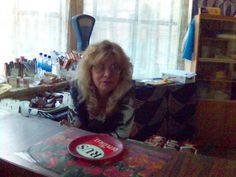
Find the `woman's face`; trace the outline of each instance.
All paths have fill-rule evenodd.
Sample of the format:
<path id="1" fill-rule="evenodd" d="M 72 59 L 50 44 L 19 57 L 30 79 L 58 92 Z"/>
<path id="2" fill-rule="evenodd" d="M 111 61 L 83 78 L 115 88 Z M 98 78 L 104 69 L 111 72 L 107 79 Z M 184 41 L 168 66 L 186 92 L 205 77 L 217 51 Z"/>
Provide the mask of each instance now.
<path id="1" fill-rule="evenodd" d="M 100 96 L 108 96 L 116 87 L 118 83 L 119 83 L 121 70 L 119 65 L 116 61 L 115 59 L 109 59 L 97 64 L 91 67 L 91 74 L 92 80 Z"/>

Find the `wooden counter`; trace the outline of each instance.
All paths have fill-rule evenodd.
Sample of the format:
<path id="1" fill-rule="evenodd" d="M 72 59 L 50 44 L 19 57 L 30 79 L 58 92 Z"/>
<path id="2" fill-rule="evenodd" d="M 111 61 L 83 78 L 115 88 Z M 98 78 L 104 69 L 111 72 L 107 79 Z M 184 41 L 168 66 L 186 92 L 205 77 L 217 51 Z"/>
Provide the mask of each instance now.
<path id="1" fill-rule="evenodd" d="M 5 98 L 9 98 L 22 100 L 23 99 L 27 99 L 31 98 L 35 96 L 39 93 L 45 92 L 46 91 L 50 91 L 54 92 L 59 91 L 64 91 L 68 89 L 69 87 L 69 82 L 67 81 L 63 81 L 63 82 L 47 85 L 41 85 L 33 87 L 25 88 L 17 88 L 9 90 L 9 91 L 4 93 L 0 95 L 0 100 Z"/>
<path id="2" fill-rule="evenodd" d="M 62 133 L 70 129 L 60 126 L 57 122 L 47 119 L 37 118 L 25 118 L 19 115 L 8 113 L 1 110 L 0 113 L 0 167 L 1 176 L 14 176 L 21 177 L 34 176 L 61 176 L 61 173 L 56 173 L 52 170 L 46 168 L 39 164 L 28 161 L 18 156 L 16 153 L 22 152 L 30 147 L 48 139 L 55 140 L 57 133 Z M 161 159 L 168 156 L 167 160 L 162 161 L 158 164 L 149 165 L 149 169 L 148 173 L 151 172 L 157 176 L 192 176 L 190 177 L 199 176 L 236 176 L 236 161 L 227 160 L 199 155 L 195 155 L 188 153 L 179 152 L 152 147 L 135 141 L 125 140 L 125 148 L 135 147 L 142 150 L 142 155 L 135 156 L 136 160 L 130 161 L 130 169 L 140 161 L 142 162 L 144 156 L 145 157 L 156 152 Z M 83 165 L 83 162 L 77 164 L 81 170 L 90 168 Z M 111 163 L 110 168 L 106 167 L 106 169 L 112 169 L 116 168 L 115 163 Z M 79 134 L 82 130 L 78 129 L 72 131 Z M 121 160 L 126 158 L 126 155 L 120 159 L 123 164 L 125 162 Z M 56 144 L 51 144 L 53 146 L 59 147 Z M 62 139 L 56 139 L 61 143 Z M 145 176 L 145 174 L 140 174 L 140 176 Z M 99 164 L 97 167 L 100 168 Z"/>

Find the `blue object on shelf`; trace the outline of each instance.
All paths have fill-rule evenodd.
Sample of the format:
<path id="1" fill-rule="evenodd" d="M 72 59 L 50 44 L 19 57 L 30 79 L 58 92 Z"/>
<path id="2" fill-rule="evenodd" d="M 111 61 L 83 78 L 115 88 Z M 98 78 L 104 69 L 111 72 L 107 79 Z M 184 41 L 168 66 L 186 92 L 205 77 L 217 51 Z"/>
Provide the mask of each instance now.
<path id="1" fill-rule="evenodd" d="M 190 25 L 186 34 L 183 48 L 183 53 L 182 58 L 185 59 L 192 60 L 192 56 L 194 45 L 194 19 L 192 19 Z"/>

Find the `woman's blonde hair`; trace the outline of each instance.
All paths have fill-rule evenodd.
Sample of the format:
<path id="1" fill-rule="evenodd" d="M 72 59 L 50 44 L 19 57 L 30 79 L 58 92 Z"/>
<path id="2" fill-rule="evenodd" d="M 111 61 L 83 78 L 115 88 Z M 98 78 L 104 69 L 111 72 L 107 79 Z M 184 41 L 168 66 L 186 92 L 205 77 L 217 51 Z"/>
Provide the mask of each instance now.
<path id="1" fill-rule="evenodd" d="M 120 79 L 117 86 L 110 96 L 106 105 L 105 114 L 110 115 L 116 110 L 116 106 L 119 101 L 132 86 L 132 65 L 129 60 L 130 60 L 121 47 L 117 44 L 113 42 L 107 41 L 109 40 L 104 40 L 104 41 L 91 45 L 83 52 L 83 58 L 79 61 L 77 69 L 77 85 L 81 93 L 80 101 L 86 101 L 87 108 L 90 114 L 96 116 L 102 114 L 98 102 L 98 96 L 97 98 L 95 87 L 92 81 L 91 75 L 90 71 L 92 66 L 110 59 L 115 59 L 121 68 Z"/>

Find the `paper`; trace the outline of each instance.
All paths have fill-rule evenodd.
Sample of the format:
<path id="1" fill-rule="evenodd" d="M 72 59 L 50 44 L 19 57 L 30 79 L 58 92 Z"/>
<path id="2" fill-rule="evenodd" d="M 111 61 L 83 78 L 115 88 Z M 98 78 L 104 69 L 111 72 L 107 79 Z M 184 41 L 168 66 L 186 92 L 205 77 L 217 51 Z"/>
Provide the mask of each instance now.
<path id="1" fill-rule="evenodd" d="M 188 78 L 192 78 L 192 77 L 196 76 L 196 73 L 192 72 L 189 72 L 181 70 L 168 70 L 164 72 L 163 73 L 163 74 L 167 74 L 175 76 L 179 76 Z"/>

